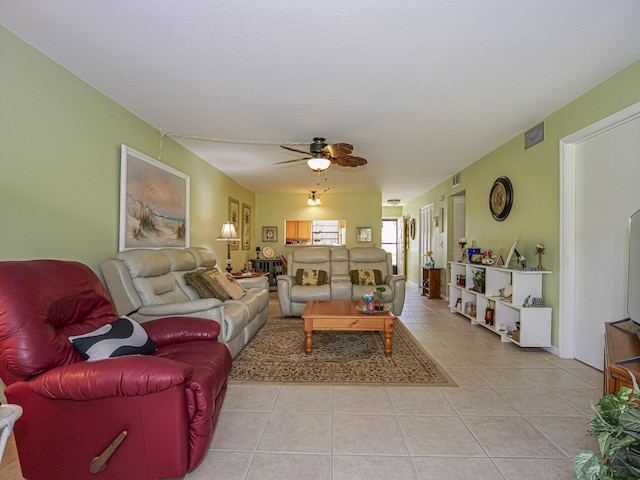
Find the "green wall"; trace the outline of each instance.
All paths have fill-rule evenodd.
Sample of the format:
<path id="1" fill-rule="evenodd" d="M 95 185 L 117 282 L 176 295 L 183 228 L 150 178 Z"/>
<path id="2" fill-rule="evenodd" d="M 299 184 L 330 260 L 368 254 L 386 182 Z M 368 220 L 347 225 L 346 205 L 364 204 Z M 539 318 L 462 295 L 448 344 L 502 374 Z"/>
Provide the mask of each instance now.
<path id="1" fill-rule="evenodd" d="M 0 243 L 0 260 L 46 258 L 81 260 L 97 271 L 100 263 L 118 251 L 120 162 L 120 145 L 125 144 L 154 158 L 159 158 L 160 135 L 158 131 L 4 29 L 0 27 L 0 218 L 2 228 Z M 223 264 L 226 257 L 226 244 L 214 241 L 227 217 L 228 195 L 255 207 L 253 194 L 170 139 L 165 139 L 161 161 L 189 175 L 191 179 L 190 245 L 213 247 Z M 234 265 L 239 267 L 247 251 L 235 251 L 233 255 Z"/>
<path id="2" fill-rule="evenodd" d="M 306 204 L 307 194 L 256 194 L 256 222 L 255 241 L 260 247 L 271 246 L 277 255 L 282 254 L 286 256 L 295 249 L 304 247 L 284 246 L 284 220 L 345 220 L 347 231 L 347 246 L 380 246 L 381 242 L 382 210 L 381 192 L 371 193 L 348 194 L 328 193 L 322 196 L 322 205 L 311 207 Z M 278 226 L 278 242 L 272 243 L 261 242 L 262 226 Z M 372 243 L 356 243 L 356 227 L 372 227 Z"/>
<path id="3" fill-rule="evenodd" d="M 628 106 L 640 101 L 640 60 L 554 113 L 545 118 L 545 141 L 525 151 L 523 134 L 518 135 L 460 172 L 461 182 L 457 188 L 451 188 L 451 178 L 412 201 L 405 207 L 404 214 L 418 218 L 420 207 L 434 202 L 437 213 L 440 203 L 445 208 L 447 220 L 446 231 L 451 233 L 451 196 L 463 193 L 466 197 L 466 239 L 476 240 L 478 247 L 498 251 L 501 247 L 508 251 L 515 238 L 519 238 L 517 250 L 528 259 L 528 267 L 537 266 L 537 258 L 534 251 L 536 242 L 544 242 L 547 252 L 542 258 L 543 267 L 554 272 L 544 278 L 544 294 L 546 304 L 554 308 L 552 335 L 552 344 L 558 346 L 559 319 L 558 314 L 559 299 L 560 237 L 560 175 L 559 140 Z M 495 221 L 491 216 L 488 205 L 489 190 L 498 176 L 508 176 L 514 187 L 514 202 L 510 215 L 502 222 Z M 408 276 L 411 281 L 418 282 L 420 263 L 417 240 L 410 243 Z M 443 249 L 436 250 L 436 261 L 443 267 L 445 259 L 451 260 L 455 240 L 450 233 Z M 444 195 L 445 200 L 439 203 L 439 195 Z"/>

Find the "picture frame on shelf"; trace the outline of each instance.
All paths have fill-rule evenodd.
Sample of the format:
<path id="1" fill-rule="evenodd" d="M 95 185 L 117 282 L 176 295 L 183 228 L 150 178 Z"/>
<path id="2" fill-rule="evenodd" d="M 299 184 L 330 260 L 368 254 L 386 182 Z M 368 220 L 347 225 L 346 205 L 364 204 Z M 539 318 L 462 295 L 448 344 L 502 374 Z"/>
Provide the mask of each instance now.
<path id="1" fill-rule="evenodd" d="M 278 230 L 277 226 L 263 226 L 262 229 L 262 242 L 277 242 L 278 238 Z"/>
<path id="2" fill-rule="evenodd" d="M 505 269 L 509 267 L 509 264 L 516 250 L 516 247 L 518 242 L 518 238 L 517 236 L 512 245 L 509 253 L 505 262 L 503 266 Z"/>

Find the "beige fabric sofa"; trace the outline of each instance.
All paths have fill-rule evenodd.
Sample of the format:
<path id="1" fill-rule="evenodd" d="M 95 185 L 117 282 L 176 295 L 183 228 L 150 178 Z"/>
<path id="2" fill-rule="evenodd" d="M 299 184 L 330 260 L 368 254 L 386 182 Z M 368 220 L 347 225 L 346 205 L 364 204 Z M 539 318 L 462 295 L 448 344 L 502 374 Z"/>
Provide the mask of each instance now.
<path id="1" fill-rule="evenodd" d="M 101 270 L 113 302 L 119 314 L 128 316 L 141 323 L 153 319 L 170 316 L 186 316 L 207 318 L 219 322 L 221 326 L 220 340 L 227 345 L 233 358 L 237 355 L 267 319 L 269 295 L 267 277 L 239 279 L 239 283 L 248 290 L 240 299 L 223 301 L 213 298 L 200 298 L 196 292 L 184 279 L 184 275 L 197 269 L 217 266 L 215 254 L 208 249 L 195 247 L 184 249 L 131 249 L 116 254 L 113 258 L 102 263 Z"/>
<path id="2" fill-rule="evenodd" d="M 370 292 L 375 286 L 352 284 L 350 271 L 364 269 L 380 270 L 383 282 L 377 286 L 384 286 L 384 302 L 395 315 L 400 315 L 403 309 L 405 297 L 406 279 L 405 275 L 393 275 L 391 254 L 380 248 L 370 247 L 299 247 L 287 258 L 287 275 L 278 275 L 278 297 L 281 311 L 284 316 L 301 316 L 308 300 L 359 300 L 363 294 Z M 303 285 L 296 283 L 295 276 L 298 269 L 307 270 L 323 270 L 327 272 L 327 285 Z"/>

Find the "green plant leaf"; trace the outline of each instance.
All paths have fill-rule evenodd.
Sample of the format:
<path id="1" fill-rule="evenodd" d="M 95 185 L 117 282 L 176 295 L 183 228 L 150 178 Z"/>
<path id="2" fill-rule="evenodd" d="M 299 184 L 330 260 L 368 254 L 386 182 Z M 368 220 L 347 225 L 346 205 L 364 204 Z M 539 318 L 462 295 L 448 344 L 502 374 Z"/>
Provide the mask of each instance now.
<path id="1" fill-rule="evenodd" d="M 622 414 L 619 419 L 619 423 L 623 428 L 625 433 L 632 436 L 636 439 L 640 439 L 640 410 L 637 408 L 631 408 Z"/>
<path id="2" fill-rule="evenodd" d="M 604 466 L 600 458 L 595 453 L 590 450 L 581 450 L 575 455 L 573 460 L 574 468 L 578 480 L 595 480 L 601 478 L 597 476 L 603 471 Z"/>

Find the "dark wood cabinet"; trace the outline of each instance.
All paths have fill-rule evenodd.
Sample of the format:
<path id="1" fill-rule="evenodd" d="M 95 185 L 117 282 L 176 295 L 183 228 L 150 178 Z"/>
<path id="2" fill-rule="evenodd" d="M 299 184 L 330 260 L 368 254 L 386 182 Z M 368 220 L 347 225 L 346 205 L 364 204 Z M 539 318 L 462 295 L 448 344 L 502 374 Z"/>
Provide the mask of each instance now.
<path id="1" fill-rule="evenodd" d="M 441 299 L 441 268 L 432 268 L 422 267 L 422 295 L 426 296 L 431 299 Z"/>
<path id="2" fill-rule="evenodd" d="M 636 327 L 631 320 L 605 324 L 604 376 L 603 394 L 616 394 L 623 385 L 633 389 L 633 385 L 630 374 L 631 372 L 640 382 L 640 340 L 636 332 Z"/>
<path id="3" fill-rule="evenodd" d="M 252 259 L 251 262 L 253 266 L 254 271 L 259 272 L 269 272 L 269 288 L 271 292 L 277 290 L 277 282 L 276 277 L 279 275 L 284 274 L 281 260 L 279 259 Z"/>

